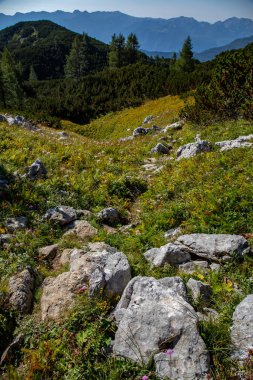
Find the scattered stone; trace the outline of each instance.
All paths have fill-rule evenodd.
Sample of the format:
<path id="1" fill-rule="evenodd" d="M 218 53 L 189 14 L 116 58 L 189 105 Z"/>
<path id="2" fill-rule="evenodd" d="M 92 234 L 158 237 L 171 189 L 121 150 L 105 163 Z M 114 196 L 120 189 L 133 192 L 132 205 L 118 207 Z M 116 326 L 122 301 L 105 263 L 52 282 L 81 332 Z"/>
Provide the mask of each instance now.
<path id="1" fill-rule="evenodd" d="M 9 302 L 13 309 L 17 310 L 23 314 L 27 314 L 30 312 L 32 305 L 33 292 L 34 284 L 34 277 L 28 269 L 27 269 L 9 279 Z"/>
<path id="2" fill-rule="evenodd" d="M 118 211 L 114 208 L 105 208 L 99 212 L 97 216 L 99 221 L 103 224 L 106 224 L 113 227 L 114 226 L 118 225 L 121 221 L 121 217 Z"/>
<path id="3" fill-rule="evenodd" d="M 182 272 L 186 273 L 191 274 L 198 271 L 207 271 L 209 268 L 209 263 L 206 261 L 192 261 L 179 265 L 179 270 Z"/>
<path id="4" fill-rule="evenodd" d="M 213 263 L 210 265 L 210 269 L 215 272 L 218 272 L 220 270 L 221 266 L 221 265 L 217 263 Z"/>
<path id="5" fill-rule="evenodd" d="M 19 217 L 11 218 L 7 219 L 6 224 L 6 229 L 10 232 L 12 233 L 19 229 L 24 229 L 28 226 L 27 225 L 28 222 L 26 217 L 21 216 Z"/>
<path id="6" fill-rule="evenodd" d="M 187 288 L 190 292 L 194 301 L 200 301 L 208 304 L 209 303 L 211 299 L 212 291 L 210 285 L 206 284 L 203 283 L 203 282 L 190 278 L 186 284 Z"/>
<path id="7" fill-rule="evenodd" d="M 204 380 L 209 370 L 209 356 L 205 344 L 200 336 L 198 332 L 197 325 L 198 318 L 193 308 L 178 294 L 175 291 L 154 278 L 144 277 L 135 277 L 128 284 L 117 306 L 114 314 L 118 328 L 115 335 L 115 339 L 113 349 L 114 354 L 127 358 L 140 363 L 148 363 L 153 356 L 159 378 L 170 378 L 171 380 L 186 379 L 195 379 Z"/>
<path id="8" fill-rule="evenodd" d="M 215 145 L 220 148 L 220 151 L 226 151 L 231 149 L 249 147 L 253 147 L 253 143 L 248 142 L 248 141 L 253 140 L 253 135 L 249 135 L 247 136 L 241 136 L 236 139 L 232 140 L 223 141 L 219 142 L 216 142 Z"/>
<path id="9" fill-rule="evenodd" d="M 205 152 L 209 152 L 213 150 L 212 144 L 209 142 L 205 140 L 201 140 L 203 141 L 192 143 L 190 143 L 180 147 L 177 151 L 177 159 L 178 161 L 184 158 L 190 158 L 195 156 L 200 153 Z"/>
<path id="10" fill-rule="evenodd" d="M 57 135 L 59 136 L 59 140 L 65 140 L 69 138 L 70 137 L 69 134 L 64 131 L 60 131 L 62 132 L 58 132 Z"/>
<path id="11" fill-rule="evenodd" d="M 55 319 L 62 318 L 62 314 L 74 305 L 75 294 L 80 293 L 87 290 L 91 296 L 104 292 L 105 295 L 113 298 L 122 294 L 124 289 L 131 278 L 130 267 L 126 256 L 122 253 L 104 243 L 95 243 L 93 244 L 88 244 L 86 248 L 82 249 L 75 249 L 71 251 L 70 258 L 70 271 L 61 274 L 54 278 L 47 278 L 43 284 L 43 294 L 41 300 L 42 319 L 45 320 L 46 318 Z"/>
<path id="12" fill-rule="evenodd" d="M 75 235 L 81 238 L 81 239 L 93 237 L 93 236 L 97 235 L 98 232 L 96 228 L 94 228 L 91 224 L 84 220 L 77 220 L 67 225 L 68 231 L 63 235 L 66 236 L 71 235 Z"/>
<path id="13" fill-rule="evenodd" d="M 91 218 L 93 215 L 91 211 L 87 210 L 76 210 L 77 216 L 79 218 L 85 218 L 83 219 Z"/>
<path id="14" fill-rule="evenodd" d="M 176 122 L 167 126 L 162 129 L 162 132 L 166 133 L 169 130 L 178 130 L 182 129 L 184 123 L 183 121 L 179 121 L 177 122 Z"/>
<path id="15" fill-rule="evenodd" d="M 215 310 L 214 309 L 205 307 L 201 313 L 199 311 L 197 314 L 199 318 L 200 321 L 210 321 L 214 322 L 218 320 L 220 316 L 218 312 Z"/>
<path id="16" fill-rule="evenodd" d="M 43 247 L 38 250 L 39 258 L 43 260 L 53 260 L 55 257 L 57 253 L 58 249 L 58 244 L 54 244 L 49 246 Z"/>
<path id="17" fill-rule="evenodd" d="M 253 294 L 246 297 L 236 308 L 234 312 L 232 320 L 233 320 L 233 324 L 231 330 L 231 338 L 233 353 L 233 357 L 237 359 L 242 360 L 247 358 L 249 354 L 249 350 L 253 350 L 253 332 L 252 334 L 253 328 Z"/>
<path id="18" fill-rule="evenodd" d="M 137 127 L 133 132 L 133 135 L 134 137 L 142 135 L 146 135 L 148 133 L 149 129 L 141 127 Z"/>
<path id="19" fill-rule="evenodd" d="M 49 209 L 46 213 L 44 217 L 47 220 L 51 222 L 59 224 L 62 226 L 64 226 L 72 222 L 77 219 L 77 214 L 76 210 L 71 207 L 67 206 L 57 206 L 57 207 Z"/>
<path id="20" fill-rule="evenodd" d="M 0 122 L 6 122 L 7 120 L 5 116 L 0 114 Z"/>
<path id="21" fill-rule="evenodd" d="M 250 248 L 247 241 L 244 237 L 239 235 L 217 234 L 191 234 L 187 235 L 183 235 L 178 238 L 177 242 L 181 243 L 190 254 L 199 257 L 212 261 L 216 261 L 217 262 L 230 260 L 235 255 L 241 258 L 246 254 L 250 252 Z"/>
<path id="22" fill-rule="evenodd" d="M 148 116 L 143 120 L 143 124 L 146 124 L 151 122 L 154 118 L 154 116 L 150 115 Z"/>
<path id="23" fill-rule="evenodd" d="M 44 165 L 40 159 L 37 159 L 28 169 L 28 177 L 29 175 L 30 179 L 35 180 L 40 177 L 46 176 L 47 175 L 47 171 Z"/>
<path id="24" fill-rule="evenodd" d="M 167 263 L 173 265 L 178 265 L 187 262 L 191 260 L 191 257 L 187 249 L 182 245 L 178 243 L 169 243 L 159 248 L 153 248 L 144 253 L 145 258 L 156 267 L 160 267 Z"/>
<path id="25" fill-rule="evenodd" d="M 134 139 L 134 136 L 126 136 L 128 137 L 119 138 L 118 141 L 121 142 L 130 141 Z"/>
<path id="26" fill-rule="evenodd" d="M 172 146 L 165 145 L 161 143 L 158 143 L 155 147 L 151 149 L 151 153 L 166 154 L 168 154 L 172 148 Z"/>
<path id="27" fill-rule="evenodd" d="M 170 239 L 176 236 L 181 234 L 182 231 L 180 227 L 175 227 L 177 228 L 173 228 L 165 232 L 164 237 L 166 239 Z"/>
<path id="28" fill-rule="evenodd" d="M 5 244 L 9 242 L 10 242 L 13 237 L 13 235 L 9 234 L 1 234 L 0 237 L 0 244 Z"/>

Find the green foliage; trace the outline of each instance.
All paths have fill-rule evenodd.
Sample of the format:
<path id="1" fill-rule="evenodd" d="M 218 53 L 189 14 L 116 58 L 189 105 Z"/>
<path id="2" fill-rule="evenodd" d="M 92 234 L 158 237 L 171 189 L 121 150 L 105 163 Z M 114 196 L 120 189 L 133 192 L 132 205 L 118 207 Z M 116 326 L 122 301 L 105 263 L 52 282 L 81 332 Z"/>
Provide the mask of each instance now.
<path id="1" fill-rule="evenodd" d="M 181 70 L 186 73 L 194 71 L 195 61 L 193 58 L 193 54 L 192 47 L 191 38 L 188 36 L 184 43 L 178 59 L 176 62 L 176 68 L 177 70 Z"/>
<path id="2" fill-rule="evenodd" d="M 253 119 L 253 78 L 252 74 L 253 58 L 253 44 L 249 44 L 246 48 L 235 51 L 230 51 L 220 54 L 214 61 L 214 67 L 211 80 L 208 86 L 200 86 L 195 95 L 195 105 L 185 109 L 183 114 L 189 119 L 195 122 L 207 123 L 211 120 L 214 121 L 225 119 L 237 118 L 242 116 L 249 119 Z"/>

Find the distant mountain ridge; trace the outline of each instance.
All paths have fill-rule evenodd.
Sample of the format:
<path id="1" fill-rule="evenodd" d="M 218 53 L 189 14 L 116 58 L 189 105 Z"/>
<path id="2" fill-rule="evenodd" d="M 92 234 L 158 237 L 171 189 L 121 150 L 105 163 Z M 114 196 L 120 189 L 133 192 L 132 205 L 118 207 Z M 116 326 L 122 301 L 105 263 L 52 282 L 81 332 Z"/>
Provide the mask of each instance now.
<path id="1" fill-rule="evenodd" d="M 237 39 L 248 37 L 253 35 L 253 20 L 244 18 L 231 18 L 224 21 L 219 21 L 213 24 L 206 22 L 199 22 L 193 18 L 183 17 L 172 18 L 167 20 L 161 19 L 135 17 L 124 14 L 120 12 L 88 12 L 74 11 L 73 13 L 60 11 L 54 12 L 43 12 L 17 13 L 11 16 L 0 14 L 0 29 L 13 25 L 21 21 L 26 21 L 47 20 L 52 21 L 73 31 L 79 33 L 85 32 L 94 37 L 106 43 L 110 41 L 112 34 L 122 33 L 126 36 L 132 32 L 136 33 L 138 37 L 143 50 L 154 51 L 166 51 L 168 52 L 179 51 L 186 37 L 190 35 L 192 39 L 194 51 L 199 52 L 212 48 L 226 45 Z"/>

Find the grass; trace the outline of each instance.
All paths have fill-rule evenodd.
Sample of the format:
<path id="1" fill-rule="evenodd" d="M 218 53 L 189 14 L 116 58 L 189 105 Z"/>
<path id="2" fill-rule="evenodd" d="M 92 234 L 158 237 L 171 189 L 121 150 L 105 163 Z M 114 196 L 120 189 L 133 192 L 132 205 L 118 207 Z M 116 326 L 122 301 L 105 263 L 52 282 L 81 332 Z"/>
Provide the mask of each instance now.
<path id="1" fill-rule="evenodd" d="M 167 132 L 167 142 L 174 141 L 171 155 L 161 156 L 149 153 L 151 149 L 160 140 L 161 134 L 148 135 L 120 143 L 118 139 L 132 134 L 133 129 L 140 125 L 147 115 L 155 115 L 154 124 L 163 127 L 178 119 L 178 114 L 184 103 L 179 97 L 167 97 L 148 102 L 142 106 L 107 115 L 83 127 L 66 121 L 61 123 L 70 136 L 67 140 L 60 140 L 56 130 L 42 127 L 40 132 L 32 133 L 21 128 L 0 123 L 0 149 L 1 157 L 0 168 L 10 179 L 10 192 L 7 199 L 1 201 L 0 220 L 0 230 L 5 232 L 5 218 L 23 215 L 28 217 L 29 227 L 27 231 L 17 233 L 15 239 L 0 254 L 0 290 L 6 292 L 9 277 L 29 264 L 38 270 L 42 279 L 49 275 L 56 275 L 62 271 L 37 262 L 38 247 L 59 242 L 61 249 L 82 245 L 81 241 L 62 238 L 62 230 L 53 228 L 42 219 L 47 208 L 61 204 L 89 210 L 95 213 L 107 206 L 117 207 L 133 226 L 125 233 L 116 228 L 112 235 L 96 223 L 96 219 L 91 217 L 91 221 L 98 229 L 98 235 L 93 241 L 104 241 L 119 249 L 127 255 L 132 269 L 132 275 L 146 275 L 158 278 L 177 274 L 177 270 L 169 266 L 159 269 L 152 269 L 144 259 L 142 254 L 151 247 L 165 244 L 164 232 L 171 228 L 180 226 L 185 233 L 199 232 L 245 234 L 253 232 L 253 180 L 252 149 L 247 148 L 221 152 L 216 149 L 212 152 L 200 155 L 188 160 L 175 161 L 176 151 L 179 146 L 193 141 L 196 134 L 212 142 L 230 139 L 253 133 L 253 125 L 242 120 L 225 122 L 202 127 L 186 124 L 182 130 Z M 102 322 L 97 316 L 97 305 L 91 305 L 88 300 L 79 304 L 67 322 L 63 321 L 52 330 L 52 326 L 41 324 L 34 314 L 21 322 L 19 328 L 27 334 L 26 350 L 24 354 L 24 378 L 31 379 L 63 378 L 63 372 L 68 374 L 64 378 L 69 379 L 87 378 L 112 379 L 116 378 L 137 379 L 148 372 L 151 379 L 156 379 L 152 368 L 140 368 L 126 361 L 116 361 L 101 354 L 109 336 L 113 336 L 113 326 L 105 325 L 111 305 L 107 305 Z M 252 258 L 248 257 L 243 263 L 233 263 L 224 267 L 219 274 L 196 273 L 192 276 L 211 284 L 213 291 L 212 307 L 222 314 L 218 323 L 206 323 L 201 326 L 201 333 L 211 352 L 217 380 L 233 374 L 229 356 L 229 330 L 233 310 L 243 297 L 252 291 Z M 37 158 L 41 159 L 49 172 L 46 178 L 33 181 L 22 177 L 26 168 Z M 89 332 L 99 331 L 99 335 L 92 338 L 92 344 L 97 352 L 82 352 L 81 341 L 86 338 L 80 334 L 89 319 Z M 157 172 L 144 170 L 143 165 L 149 162 L 150 157 L 161 170 Z M 93 309 L 93 315 L 86 320 L 82 315 Z M 71 323 L 79 319 L 83 321 L 72 330 Z M 52 362 L 45 355 L 45 350 L 52 352 Z M 20 175 L 15 179 L 11 174 L 17 171 Z M 186 282 L 190 276 L 180 274 Z M 235 289 L 235 285 L 241 290 L 239 294 Z M 77 352 L 76 357 L 71 356 L 71 352 Z M 83 354 L 88 361 L 83 364 Z M 75 344 L 70 341 L 74 336 Z M 40 293 L 37 289 L 37 301 Z M 14 373 L 16 369 L 8 369 Z"/>

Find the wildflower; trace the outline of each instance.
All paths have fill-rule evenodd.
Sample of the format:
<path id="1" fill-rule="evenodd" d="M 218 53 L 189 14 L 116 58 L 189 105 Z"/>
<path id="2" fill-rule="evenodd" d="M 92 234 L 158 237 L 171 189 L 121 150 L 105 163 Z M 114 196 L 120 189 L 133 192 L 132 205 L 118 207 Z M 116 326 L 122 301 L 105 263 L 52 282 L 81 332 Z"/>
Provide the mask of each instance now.
<path id="1" fill-rule="evenodd" d="M 78 289 L 74 292 L 77 293 L 77 294 L 85 292 L 88 288 L 86 284 L 83 285 Z"/>
<path id="2" fill-rule="evenodd" d="M 141 380 L 148 380 L 150 378 L 146 375 L 142 376 Z"/>
<path id="3" fill-rule="evenodd" d="M 169 357 L 171 357 L 174 352 L 174 350 L 172 349 L 167 349 L 165 352 L 165 354 Z"/>

